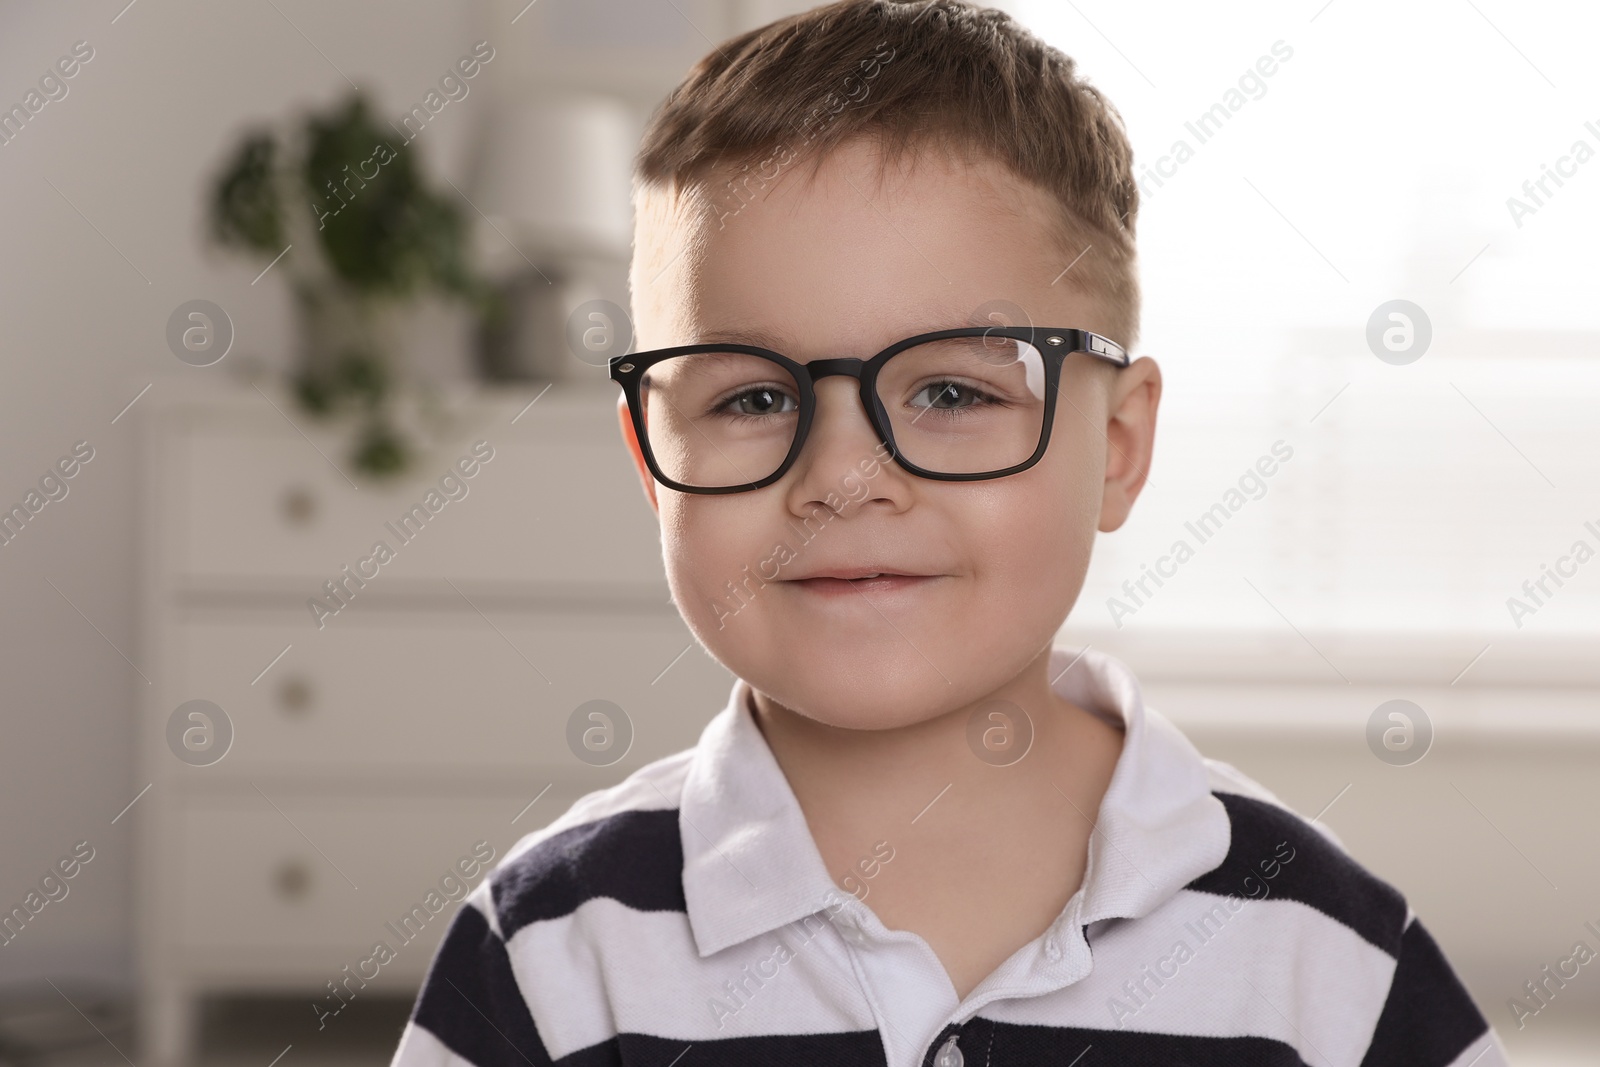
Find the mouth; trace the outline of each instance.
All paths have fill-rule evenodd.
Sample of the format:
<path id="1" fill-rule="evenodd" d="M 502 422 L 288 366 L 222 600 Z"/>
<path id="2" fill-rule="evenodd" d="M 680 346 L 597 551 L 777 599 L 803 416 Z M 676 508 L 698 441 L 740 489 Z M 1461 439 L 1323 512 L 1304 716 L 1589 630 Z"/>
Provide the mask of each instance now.
<path id="1" fill-rule="evenodd" d="M 919 589 L 937 580 L 941 576 L 933 575 L 911 575 L 886 572 L 875 572 L 852 578 L 824 576 L 790 580 L 789 584 L 810 594 L 828 597 L 851 596 L 857 594 L 892 594 Z"/>

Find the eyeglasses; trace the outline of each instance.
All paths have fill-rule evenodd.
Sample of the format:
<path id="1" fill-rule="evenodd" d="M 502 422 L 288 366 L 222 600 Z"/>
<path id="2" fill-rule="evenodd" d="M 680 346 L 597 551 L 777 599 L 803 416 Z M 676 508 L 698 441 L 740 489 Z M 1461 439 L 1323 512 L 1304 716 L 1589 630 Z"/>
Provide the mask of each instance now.
<path id="1" fill-rule="evenodd" d="M 854 376 L 870 423 L 899 466 L 918 477 L 949 481 L 992 479 L 1018 473 L 1036 464 L 1047 448 L 1063 361 L 1077 351 L 1125 368 L 1131 361 L 1123 347 L 1087 330 L 1026 327 L 966 327 L 919 334 L 894 343 L 869 359 L 829 358 L 800 363 L 770 349 L 743 344 L 717 343 L 676 346 L 611 358 L 608 375 L 623 388 L 640 452 L 657 481 L 683 493 L 717 494 L 754 490 L 775 482 L 790 469 L 802 449 L 816 411 L 815 382 L 832 375 Z"/>

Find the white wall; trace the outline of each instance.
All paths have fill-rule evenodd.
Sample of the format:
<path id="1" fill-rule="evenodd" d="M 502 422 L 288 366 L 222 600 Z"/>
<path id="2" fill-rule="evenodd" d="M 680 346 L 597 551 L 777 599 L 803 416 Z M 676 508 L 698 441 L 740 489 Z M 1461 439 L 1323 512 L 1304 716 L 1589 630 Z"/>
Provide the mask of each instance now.
<path id="1" fill-rule="evenodd" d="M 473 123 L 498 81 L 509 83 L 519 26 L 489 27 L 491 13 L 478 3 L 385 5 L 276 0 L 275 4 L 109 3 L 7 4 L 0 17 L 0 102 L 19 102 L 34 80 L 77 41 L 88 41 L 95 55 L 69 82 L 68 96 L 46 105 L 0 155 L 0 499 L 9 507 L 77 440 L 91 441 L 95 457 L 13 542 L 0 548 L 0 715 L 5 723 L 0 762 L 0 900 L 9 908 L 76 841 L 89 839 L 97 852 L 61 902 L 49 905 L 0 955 L 0 980 L 75 975 L 124 978 L 129 974 L 129 822 L 110 822 L 136 794 L 131 737 L 134 689 L 143 687 L 134 622 L 135 498 L 132 417 L 111 421 L 143 389 L 207 371 L 180 364 L 163 340 L 166 318 L 178 303 L 204 297 L 228 309 L 238 334 L 231 361 L 251 356 L 283 366 L 292 337 L 289 301 L 272 273 L 251 286 L 262 265 L 208 249 L 202 239 L 202 205 L 211 175 L 244 125 L 343 98 L 349 76 L 371 91 L 383 112 L 399 115 L 478 39 L 505 44 L 466 97 L 443 110 L 415 139 L 427 162 L 460 184 Z"/>

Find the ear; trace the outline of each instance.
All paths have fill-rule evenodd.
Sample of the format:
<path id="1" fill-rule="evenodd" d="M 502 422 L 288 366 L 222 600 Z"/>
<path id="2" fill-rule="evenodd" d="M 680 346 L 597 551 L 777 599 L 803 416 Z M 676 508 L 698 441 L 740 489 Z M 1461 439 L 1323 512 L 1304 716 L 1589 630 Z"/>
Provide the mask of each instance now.
<path id="1" fill-rule="evenodd" d="M 639 441 L 635 432 L 626 396 L 619 393 L 618 400 L 618 413 L 623 438 L 636 466 L 642 482 L 644 491 L 652 507 L 659 515 L 659 507 L 656 497 L 656 482 L 645 461 Z"/>
<path id="2" fill-rule="evenodd" d="M 1108 419 L 1105 432 L 1108 443 L 1104 486 L 1099 531 L 1115 531 L 1125 522 L 1135 501 L 1145 484 L 1153 452 L 1153 441 L 1162 384 L 1159 368 L 1152 358 L 1142 357 L 1115 374 L 1111 381 Z"/>

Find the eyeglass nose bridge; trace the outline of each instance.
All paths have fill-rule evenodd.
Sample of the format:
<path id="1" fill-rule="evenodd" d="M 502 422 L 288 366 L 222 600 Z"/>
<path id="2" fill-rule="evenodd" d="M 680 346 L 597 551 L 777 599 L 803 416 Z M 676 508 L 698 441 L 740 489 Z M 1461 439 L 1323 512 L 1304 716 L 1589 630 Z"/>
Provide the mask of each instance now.
<path id="1" fill-rule="evenodd" d="M 810 381 L 814 395 L 816 383 L 825 377 L 840 376 L 854 378 L 862 394 L 862 401 L 867 407 L 867 420 L 883 446 L 890 450 L 890 455 L 896 455 L 897 449 L 885 428 L 881 426 L 865 393 L 865 373 L 869 360 L 853 357 L 837 357 L 822 359 L 815 359 L 799 366 Z M 811 419 L 805 417 L 793 448 L 792 458 L 798 457 L 810 435 Z M 790 468 L 787 460 L 781 469 L 784 473 Z"/>
<path id="2" fill-rule="evenodd" d="M 852 377 L 860 381 L 867 361 L 852 357 L 838 357 L 811 361 L 802 365 L 813 384 L 825 377 L 839 375 Z"/>

